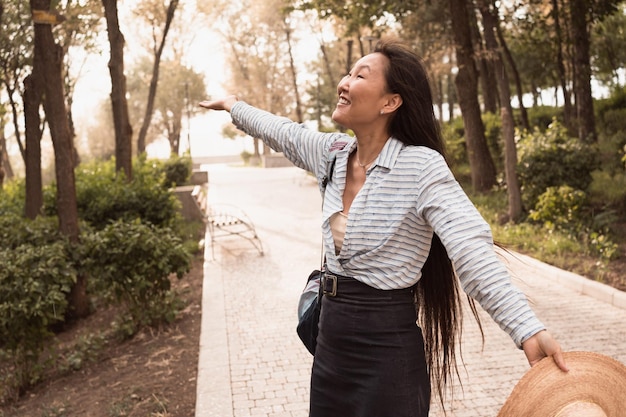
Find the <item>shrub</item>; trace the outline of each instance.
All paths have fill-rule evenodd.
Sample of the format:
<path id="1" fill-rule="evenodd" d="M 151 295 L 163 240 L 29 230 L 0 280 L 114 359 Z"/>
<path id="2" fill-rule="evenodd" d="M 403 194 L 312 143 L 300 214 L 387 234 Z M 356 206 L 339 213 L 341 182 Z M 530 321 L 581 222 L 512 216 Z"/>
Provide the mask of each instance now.
<path id="1" fill-rule="evenodd" d="M 24 213 L 25 190 L 25 179 L 15 179 L 5 183 L 1 189 L 0 187 L 0 217 L 8 214 L 21 215 Z"/>
<path id="2" fill-rule="evenodd" d="M 527 109 L 527 112 L 529 120 L 529 125 L 534 126 L 540 130 L 540 131 L 544 131 L 549 128 L 552 123 L 556 120 L 562 121 L 562 108 L 559 108 L 551 106 L 534 106 Z"/>
<path id="3" fill-rule="evenodd" d="M 162 164 L 162 169 L 164 173 L 164 186 L 169 188 L 188 183 L 192 172 L 192 159 L 188 156 L 176 156 L 174 155 Z"/>
<path id="4" fill-rule="evenodd" d="M 592 182 L 589 188 L 592 203 L 596 206 L 601 207 L 613 207 L 623 213 L 626 209 L 626 172 L 623 171 L 612 174 L 605 170 L 597 170 L 592 173 Z"/>
<path id="5" fill-rule="evenodd" d="M 67 303 L 66 298 L 76 277 L 75 271 L 68 261 L 67 248 L 65 241 L 58 241 L 54 243 L 33 245 L 29 244 L 19 245 L 13 248 L 0 250 L 0 327 L 0 349 L 6 357 L 0 364 L 0 376 L 0 398 L 14 397 L 23 389 L 31 385 L 39 379 L 38 360 L 52 334 L 50 330 L 51 325 L 63 321 Z"/>
<path id="6" fill-rule="evenodd" d="M 137 219 L 159 226 L 171 226 L 179 219 L 178 201 L 165 184 L 165 175 L 158 162 L 152 162 L 141 159 L 135 162 L 132 181 L 127 182 L 123 174 L 115 172 L 114 161 L 96 162 L 81 165 L 76 171 L 76 188 L 79 217 L 99 230 L 103 228 L 108 224 L 118 220 L 133 221 Z M 44 208 L 45 214 L 52 215 L 56 214 L 56 189 L 54 185 L 45 188 Z"/>
<path id="7" fill-rule="evenodd" d="M 132 334 L 137 327 L 172 321 L 176 313 L 177 301 L 170 291 L 170 274 L 175 274 L 179 279 L 190 269 L 190 255 L 184 248 L 180 239 L 170 229 L 157 227 L 137 221 L 132 223 L 116 221 L 103 229 L 85 238 L 86 253 L 89 260 L 85 266 L 90 270 L 92 278 L 90 284 L 94 290 L 110 302 L 124 305 L 130 314 L 132 326 L 128 333 Z"/>
<path id="8" fill-rule="evenodd" d="M 536 129 L 531 133 L 523 133 L 518 142 L 518 173 L 522 189 L 522 196 L 527 207 L 534 208 L 540 195 L 544 193 L 549 187 L 558 187 L 566 184 L 574 189 L 586 191 L 592 180 L 591 173 L 597 166 L 597 153 L 595 148 L 569 136 L 565 128 L 555 120 L 544 133 Z"/>
<path id="9" fill-rule="evenodd" d="M 565 185 L 557 187 L 549 187 L 538 199 L 535 209 L 530 211 L 529 218 L 534 221 L 542 223 L 546 227 L 550 229 L 556 229 L 578 231 L 584 223 L 584 218 L 586 203 L 586 194 L 582 191 L 573 189 L 572 187 Z"/>
<path id="10" fill-rule="evenodd" d="M 468 160 L 466 145 L 463 135 L 462 123 L 459 128 L 458 122 L 450 122 L 442 125 L 441 131 L 446 147 L 446 151 L 449 162 L 453 167 L 460 165 L 467 164 Z M 460 120 L 459 118 L 454 120 Z"/>

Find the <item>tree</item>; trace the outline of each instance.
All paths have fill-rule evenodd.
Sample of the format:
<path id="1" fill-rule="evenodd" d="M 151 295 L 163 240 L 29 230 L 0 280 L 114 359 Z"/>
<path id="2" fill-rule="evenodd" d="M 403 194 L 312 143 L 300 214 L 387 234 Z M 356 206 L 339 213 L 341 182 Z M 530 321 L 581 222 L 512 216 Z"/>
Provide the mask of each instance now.
<path id="1" fill-rule="evenodd" d="M 206 86 L 203 75 L 184 65 L 178 60 L 163 60 L 160 65 L 160 86 L 155 97 L 153 121 L 150 128 L 147 132 L 146 143 L 150 143 L 152 139 L 162 135 L 168 139 L 172 155 L 178 155 L 179 151 L 184 117 L 190 118 L 200 110 L 195 104 L 206 97 Z M 144 81 L 152 69 L 152 62 L 146 57 L 140 61 L 131 73 L 128 84 L 130 100 L 131 117 L 142 111 L 144 106 L 142 98 L 146 96 L 148 90 Z"/>
<path id="2" fill-rule="evenodd" d="M 108 66 L 111 78 L 112 89 L 111 94 L 111 102 L 115 132 L 115 147 L 116 171 L 123 171 L 128 181 L 132 180 L 132 128 L 129 120 L 128 105 L 126 95 L 126 79 L 124 71 L 124 45 L 125 41 L 119 27 L 119 23 L 117 5 L 117 0 L 102 0 L 104 8 L 107 25 L 107 30 L 110 47 L 110 58 Z"/>
<path id="3" fill-rule="evenodd" d="M 47 118 L 55 154 L 55 164 L 57 195 L 57 208 L 60 232 L 67 237 L 70 242 L 74 244 L 78 243 L 79 237 L 78 215 L 74 172 L 72 140 L 70 134 L 63 90 L 62 61 L 62 48 L 55 42 L 52 31 L 52 25 L 59 22 L 58 15 L 56 19 L 50 9 L 50 0 L 30 0 L 31 11 L 35 27 L 34 48 L 35 63 L 39 60 L 43 68 L 44 92 L 44 98 L 43 103 Z M 69 294 L 69 314 L 78 317 L 85 317 L 89 312 L 89 305 L 86 290 L 87 284 L 85 276 L 79 275 Z"/>
<path id="4" fill-rule="evenodd" d="M 44 83 L 41 63 L 35 64 L 33 58 L 34 53 L 33 42 L 34 33 L 29 11 L 31 6 L 25 1 L 11 2 L 3 14 L 3 25 L 5 29 L 0 35 L 0 64 L 2 68 L 2 79 L 10 105 L 15 137 L 25 166 L 26 178 L 25 216 L 32 219 L 39 215 L 43 202 L 41 167 L 41 154 L 40 143 L 45 124 L 40 113 L 43 97 L 43 87 Z M 22 140 L 22 125 L 19 120 L 24 115 L 24 140 Z M 16 95 L 21 96 L 23 106 L 20 108 Z M 3 154 L 6 154 L 6 146 L 3 146 Z M 30 74 L 26 75 L 30 68 Z"/>
<path id="5" fill-rule="evenodd" d="M 159 77 L 159 68 L 162 54 L 165 46 L 165 43 L 179 0 L 170 0 L 165 12 L 165 16 L 164 27 L 162 31 L 160 41 L 157 40 L 158 27 L 163 23 L 163 11 L 161 2 L 141 2 L 138 11 L 138 15 L 143 17 L 150 22 L 152 28 L 153 38 L 153 56 L 154 60 L 145 113 L 143 119 L 142 125 L 139 132 L 137 143 L 137 152 L 141 153 L 145 152 L 146 137 L 154 109 L 154 105 L 157 89 Z"/>
<path id="6" fill-rule="evenodd" d="M 622 5 L 621 9 L 603 19 L 595 25 L 591 38 L 592 44 L 592 62 L 595 76 L 606 84 L 617 89 L 622 86 L 618 72 L 626 66 L 626 49 L 622 46 L 626 44 L 626 5 Z"/>
<path id="7" fill-rule="evenodd" d="M 271 2 L 252 1 L 240 4 L 230 3 L 228 7 L 222 14 L 225 26 L 221 33 L 231 51 L 229 58 L 231 70 L 231 78 L 229 82 L 235 92 L 257 106 L 274 113 L 290 117 L 294 116 L 296 100 L 294 94 L 284 24 L 285 15 L 276 12 L 283 7 L 283 0 L 275 0 Z M 254 139 L 255 158 L 260 156 L 258 139 Z M 270 149 L 266 146 L 263 153 L 269 153 Z"/>
<path id="8" fill-rule="evenodd" d="M 469 11 L 466 0 L 450 0 L 449 4 L 450 8 L 458 69 L 455 83 L 465 129 L 465 136 L 469 158 L 473 188 L 478 192 L 487 192 L 496 184 L 496 170 L 486 142 L 484 125 L 482 121 L 478 99 L 478 73 L 475 65 L 470 25 L 468 15 Z"/>
<path id="9" fill-rule="evenodd" d="M 587 0 L 570 0 L 570 8 L 571 30 L 574 53 L 574 91 L 576 107 L 576 113 L 578 121 L 578 136 L 581 141 L 593 142 L 597 141 L 591 84 L 590 46 L 588 25 L 589 19 L 589 5 Z"/>
<path id="10" fill-rule="evenodd" d="M 89 53 L 99 53 L 99 47 L 96 41 L 102 25 L 102 9 L 100 3 L 95 0 L 67 0 L 61 4 L 63 8 L 59 10 L 65 18 L 64 25 L 60 25 L 56 31 L 56 37 L 63 50 L 64 64 L 64 89 L 70 132 L 73 144 L 75 167 L 80 163 L 80 156 L 74 143 L 76 135 L 73 113 L 73 106 L 75 86 L 81 75 L 83 65 Z M 85 53 L 71 54 L 70 51 L 79 49 Z M 76 57 L 83 58 L 78 63 Z"/>
<path id="11" fill-rule="evenodd" d="M 505 174 L 508 196 L 508 214 L 509 220 L 515 222 L 520 219 L 522 212 L 522 204 L 521 191 L 516 169 L 517 163 L 517 156 L 515 138 L 514 123 L 509 86 L 509 81 L 501 50 L 496 37 L 499 25 L 498 17 L 493 5 L 488 3 L 488 0 L 479 0 L 478 4 L 482 17 L 484 36 L 489 58 L 493 65 L 494 73 L 498 88 L 501 111 L 502 132 L 505 145 Z"/>

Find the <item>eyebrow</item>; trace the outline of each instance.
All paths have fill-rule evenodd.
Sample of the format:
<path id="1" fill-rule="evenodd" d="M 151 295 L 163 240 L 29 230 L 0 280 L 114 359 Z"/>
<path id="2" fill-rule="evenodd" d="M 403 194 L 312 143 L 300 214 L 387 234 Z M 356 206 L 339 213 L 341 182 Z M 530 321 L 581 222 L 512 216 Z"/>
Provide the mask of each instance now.
<path id="1" fill-rule="evenodd" d="M 357 71 L 361 69 L 368 69 L 371 73 L 371 67 L 367 64 L 362 64 L 353 68 L 353 71 Z"/>

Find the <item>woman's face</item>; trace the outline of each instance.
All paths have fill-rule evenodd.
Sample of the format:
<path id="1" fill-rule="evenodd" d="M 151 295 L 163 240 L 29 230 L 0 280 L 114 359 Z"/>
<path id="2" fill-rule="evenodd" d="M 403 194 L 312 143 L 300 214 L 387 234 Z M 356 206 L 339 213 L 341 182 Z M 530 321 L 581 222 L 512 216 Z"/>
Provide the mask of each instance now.
<path id="1" fill-rule="evenodd" d="M 339 83 L 337 88 L 339 99 L 331 118 L 337 123 L 347 128 L 354 129 L 380 119 L 380 113 L 389 96 L 385 79 L 386 68 L 389 62 L 387 57 L 380 53 L 373 53 L 363 57 L 357 61 L 351 71 Z"/>

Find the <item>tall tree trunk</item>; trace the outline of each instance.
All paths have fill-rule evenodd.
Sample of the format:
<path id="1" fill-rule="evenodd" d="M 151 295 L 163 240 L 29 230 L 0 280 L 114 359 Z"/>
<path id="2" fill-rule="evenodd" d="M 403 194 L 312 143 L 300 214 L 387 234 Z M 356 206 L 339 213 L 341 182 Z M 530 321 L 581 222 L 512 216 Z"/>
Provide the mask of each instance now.
<path id="1" fill-rule="evenodd" d="M 455 116 L 454 111 L 456 100 L 456 94 L 453 77 L 449 74 L 446 81 L 447 91 L 448 116 L 448 120 L 452 121 Z"/>
<path id="2" fill-rule="evenodd" d="M 37 49 L 39 46 L 35 43 L 35 49 L 33 67 L 32 73 L 24 79 L 24 112 L 25 134 L 25 185 L 26 189 L 25 202 L 25 217 L 35 219 L 41 212 L 43 204 L 42 176 L 41 167 L 41 144 L 42 130 L 39 110 L 43 100 L 44 78 L 40 61 L 40 54 Z"/>
<path id="3" fill-rule="evenodd" d="M 9 178 L 9 179 L 13 177 L 13 173 L 12 169 L 6 148 L 6 137 L 4 131 L 4 121 L 0 119 L 0 190 L 2 190 L 5 178 Z"/>
<path id="4" fill-rule="evenodd" d="M 587 0 L 570 0 L 571 29 L 574 51 L 575 100 L 578 125 L 578 136 L 581 141 L 590 142 L 597 142 L 597 137 L 595 127 L 595 119 L 591 83 L 590 44 L 587 16 L 589 7 Z"/>
<path id="5" fill-rule="evenodd" d="M 0 150 L 1 152 L 0 157 L 1 161 L 0 165 L 2 168 L 2 180 L 6 179 L 10 179 L 14 178 L 14 174 L 10 159 L 7 151 L 6 142 L 6 138 L 4 132 L 4 126 L 1 126 L 0 135 Z"/>
<path id="6" fill-rule="evenodd" d="M 55 165 L 57 189 L 57 208 L 60 232 L 67 237 L 71 244 L 77 244 L 79 240 L 79 230 L 73 157 L 73 150 L 64 98 L 62 71 L 62 48 L 55 43 L 51 25 L 35 23 L 35 60 L 39 59 L 44 70 L 44 107 L 47 117 L 55 155 Z M 85 275 L 79 275 L 69 294 L 69 303 L 68 316 L 73 317 L 86 317 L 89 312 L 89 304 L 86 291 L 87 283 Z M 50 11 L 50 0 L 30 0 L 31 11 L 37 10 Z"/>
<path id="7" fill-rule="evenodd" d="M 524 94 L 522 86 L 521 79 L 517 66 L 503 35 L 500 25 L 497 25 L 496 29 L 500 46 L 506 60 L 513 74 L 520 111 L 520 115 L 522 126 L 525 130 L 530 131 L 530 125 L 527 111 L 523 101 L 523 94 Z"/>
<path id="8" fill-rule="evenodd" d="M 10 86 L 6 81 L 5 86 L 7 90 L 7 94 L 9 102 L 11 108 L 14 131 L 15 138 L 18 145 L 19 150 L 23 160 L 25 161 L 26 157 L 25 150 L 25 145 L 22 141 L 20 131 L 20 124 L 19 122 L 20 118 L 19 114 L 18 105 L 15 100 L 13 96 L 15 88 Z"/>
<path id="9" fill-rule="evenodd" d="M 498 102 L 497 96 L 498 94 L 493 65 L 483 44 L 475 13 L 469 13 L 468 17 L 470 21 L 471 32 L 475 47 L 478 52 L 478 57 L 476 61 L 483 102 L 483 112 L 488 112 L 493 114 L 497 114 Z"/>
<path id="10" fill-rule="evenodd" d="M 322 43 L 320 43 L 320 50 L 321 50 L 324 63 L 326 71 L 330 81 L 331 86 L 336 86 L 337 84 L 334 74 L 334 73 L 331 68 L 330 61 L 330 60 L 326 51 L 325 45 Z"/>
<path id="11" fill-rule="evenodd" d="M 556 60 L 560 84 L 564 100 L 564 125 L 571 128 L 573 112 L 572 108 L 570 91 L 567 84 L 567 75 L 564 63 L 562 31 L 560 23 L 560 9 L 558 0 L 552 0 L 552 15 L 554 22 L 557 55 Z"/>
<path id="12" fill-rule="evenodd" d="M 115 147 L 116 171 L 123 171 L 128 181 L 132 180 L 132 128 L 129 121 L 128 105 L 126 95 L 127 91 L 126 84 L 126 78 L 124 72 L 124 45 L 125 41 L 119 27 L 117 4 L 117 0 L 102 0 L 106 17 L 108 37 L 110 46 L 110 59 L 108 64 L 111 80 L 112 89 L 111 94 L 111 101 L 115 133 Z"/>
<path id="13" fill-rule="evenodd" d="M 481 118 L 480 106 L 478 101 L 477 72 L 474 60 L 474 54 L 471 37 L 471 33 L 466 0 L 450 0 L 449 4 L 451 13 L 455 44 L 456 56 L 458 71 L 455 81 L 465 129 L 465 136 L 467 147 L 473 188 L 478 192 L 488 192 L 496 183 L 496 170 L 486 142 L 484 125 Z"/>
<path id="14" fill-rule="evenodd" d="M 302 105 L 299 92 L 297 80 L 297 72 L 295 66 L 293 57 L 291 41 L 290 36 L 291 29 L 287 26 L 285 31 L 286 35 L 286 38 L 290 63 L 290 68 L 296 103 L 296 115 L 298 123 L 303 123 Z"/>
<path id="15" fill-rule="evenodd" d="M 482 17 L 486 44 L 495 72 L 498 89 L 500 95 L 502 130 L 505 146 L 505 175 L 507 187 L 508 199 L 508 216 L 510 221 L 516 222 L 520 219 L 522 212 L 522 208 L 521 191 L 516 169 L 517 161 L 514 127 L 514 123 L 509 86 L 509 80 L 496 37 L 496 32 L 499 25 L 496 16 L 491 9 L 487 0 L 479 0 L 479 7 Z"/>
<path id="16" fill-rule="evenodd" d="M 157 90 L 161 57 L 164 49 L 166 39 L 177 7 L 179 2 L 178 0 L 170 0 L 167 10 L 166 16 L 166 20 L 162 36 L 160 43 L 154 52 L 154 59 L 152 75 L 149 90 L 145 114 L 144 115 L 143 122 L 139 132 L 137 143 L 137 153 L 141 154 L 145 152 L 146 140 L 147 133 L 151 123 L 151 119 L 154 111 L 154 106 Z"/>

